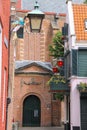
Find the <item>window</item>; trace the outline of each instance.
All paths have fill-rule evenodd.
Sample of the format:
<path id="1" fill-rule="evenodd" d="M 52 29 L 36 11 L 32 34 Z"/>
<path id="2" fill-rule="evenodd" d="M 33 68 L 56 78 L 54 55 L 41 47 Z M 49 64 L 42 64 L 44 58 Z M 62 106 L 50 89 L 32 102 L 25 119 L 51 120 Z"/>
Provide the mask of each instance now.
<path id="1" fill-rule="evenodd" d="M 80 48 L 78 50 L 74 50 L 73 48 L 72 53 L 72 75 L 78 75 L 80 77 L 87 77 L 87 49 L 85 48 L 86 49 Z"/>
<path id="2" fill-rule="evenodd" d="M 78 52 L 78 76 L 83 77 L 87 77 L 87 49 L 79 49 Z"/>

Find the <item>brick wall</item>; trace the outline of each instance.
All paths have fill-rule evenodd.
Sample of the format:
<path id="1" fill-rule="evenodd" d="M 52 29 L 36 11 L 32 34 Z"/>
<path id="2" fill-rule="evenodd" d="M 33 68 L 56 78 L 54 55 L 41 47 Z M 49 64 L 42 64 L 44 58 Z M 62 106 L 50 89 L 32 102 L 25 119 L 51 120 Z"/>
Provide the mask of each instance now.
<path id="1" fill-rule="evenodd" d="M 61 117 L 61 102 L 58 100 L 54 100 L 56 101 L 52 101 L 52 125 L 55 126 L 60 126 L 61 124 L 61 119 L 60 121 Z"/>
<path id="2" fill-rule="evenodd" d="M 5 130 L 6 126 L 6 102 L 7 96 L 8 80 L 8 55 L 9 39 L 9 26 L 10 10 L 10 0 L 5 0 L 7 1 L 3 0 L 4 1 L 0 0 L 0 21 L 2 24 L 2 72 L 1 71 L 0 73 L 2 73 L 2 81 L 1 79 L 2 83 L 1 85 L 0 83 L 1 88 L 0 93 L 0 128 L 1 130 Z M 8 44 L 8 47 L 5 45 Z"/>
<path id="3" fill-rule="evenodd" d="M 48 90 L 49 90 L 49 88 L 46 84 L 49 78 L 49 76 L 37 75 L 32 75 L 28 74 L 30 75 L 25 76 L 27 75 L 16 75 L 15 78 L 14 94 L 14 104 L 13 102 L 14 110 L 14 119 L 15 121 L 19 121 L 21 127 L 22 123 L 23 115 L 23 103 L 24 99 L 30 95 L 34 95 L 38 97 L 40 99 L 41 103 L 41 122 L 40 126 L 50 126 L 51 124 L 51 96 Z M 27 85 L 23 83 L 23 81 L 27 83 L 28 82 L 32 80 L 32 78 L 37 82 L 42 83 L 39 85 Z M 50 108 L 46 108 L 49 106 L 47 106 L 49 103 Z M 37 72 L 38 67 L 37 69 L 35 69 Z M 33 70 L 34 70 L 33 66 L 32 69 Z M 29 70 L 28 71 L 29 73 Z"/>
<path id="4" fill-rule="evenodd" d="M 27 27 L 27 24 L 24 28 L 24 39 L 18 39 L 18 41 L 16 45 L 17 52 L 16 57 L 17 55 L 16 60 L 23 60 L 23 59 L 27 60 L 31 60 L 44 61 L 50 61 L 49 51 L 48 48 L 49 44 L 53 43 L 52 42 L 52 39 L 53 33 L 50 21 L 48 20 L 44 20 L 42 29 L 41 33 L 29 33 L 29 24 Z"/>
<path id="5" fill-rule="evenodd" d="M 49 88 L 46 84 L 50 77 L 50 76 L 47 75 L 47 76 L 35 74 L 31 75 L 22 74 L 16 75 L 14 76 L 14 58 L 17 60 L 27 60 L 46 61 L 51 61 L 51 57 L 50 59 L 48 48 L 49 44 L 52 44 L 52 39 L 54 34 L 54 30 L 51 24 L 51 20 L 49 18 L 45 19 L 44 19 L 42 27 L 41 33 L 30 33 L 29 30 L 29 23 L 24 26 L 24 38 L 22 39 L 18 39 L 18 38 L 14 40 L 12 38 L 14 37 L 11 37 L 10 50 L 10 59 L 9 80 L 10 78 L 9 87 L 9 95 L 11 98 L 12 102 L 9 106 L 8 115 L 8 130 L 11 130 L 12 128 L 12 120 L 14 117 L 14 121 L 19 121 L 21 127 L 22 123 L 23 109 L 23 103 L 24 99 L 30 95 L 34 95 L 38 97 L 40 99 L 41 103 L 41 126 L 49 126 L 53 125 L 57 126 L 60 125 L 61 117 L 61 106 L 60 102 L 56 102 L 56 103 L 51 102 L 51 93 L 49 93 Z M 41 85 L 26 85 L 21 81 L 23 81 L 27 82 L 31 80 L 33 77 L 37 82 L 41 82 Z M 39 67 L 32 66 L 31 68 L 27 68 L 24 70 L 28 72 L 33 71 L 37 71 L 44 72 L 44 70 Z M 24 14 L 27 14 L 22 11 L 20 12 L 21 11 L 17 12 L 18 16 L 20 16 L 24 17 Z M 14 51 L 16 48 L 16 56 L 15 58 L 14 56 Z M 54 16 L 51 16 L 50 18 L 52 17 L 52 21 Z M 55 117 L 55 113 L 56 111 L 56 115 Z M 26 29 L 27 27 L 27 31 Z M 53 115 L 53 119 L 52 117 Z"/>

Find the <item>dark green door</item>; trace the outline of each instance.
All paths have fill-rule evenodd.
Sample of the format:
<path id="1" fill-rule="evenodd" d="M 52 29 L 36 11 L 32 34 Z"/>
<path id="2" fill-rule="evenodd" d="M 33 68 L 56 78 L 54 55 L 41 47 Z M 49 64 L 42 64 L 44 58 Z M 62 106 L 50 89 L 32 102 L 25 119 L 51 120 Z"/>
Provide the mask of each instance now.
<path id="1" fill-rule="evenodd" d="M 87 94 L 85 92 L 83 95 L 82 93 L 81 100 L 81 130 L 87 130 Z"/>
<path id="2" fill-rule="evenodd" d="M 27 126 L 25 127 L 32 126 L 40 126 L 40 122 L 41 110 L 41 105 L 40 100 L 37 96 L 31 95 L 29 96 L 24 100 L 23 105 L 23 126 Z"/>

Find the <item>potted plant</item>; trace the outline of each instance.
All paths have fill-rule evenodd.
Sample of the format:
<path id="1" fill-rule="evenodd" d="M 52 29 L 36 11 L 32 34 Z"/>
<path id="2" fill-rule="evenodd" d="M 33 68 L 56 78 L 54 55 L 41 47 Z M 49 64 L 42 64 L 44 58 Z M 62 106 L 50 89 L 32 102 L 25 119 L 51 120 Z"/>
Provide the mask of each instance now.
<path id="1" fill-rule="evenodd" d="M 77 89 L 81 92 L 82 91 L 83 92 L 87 90 L 87 83 L 79 82 L 81 83 L 77 85 Z"/>
<path id="2" fill-rule="evenodd" d="M 64 76 L 57 75 L 53 75 L 47 83 L 49 85 L 53 82 L 57 84 L 61 83 L 65 84 L 66 82 L 65 78 L 64 77 Z"/>

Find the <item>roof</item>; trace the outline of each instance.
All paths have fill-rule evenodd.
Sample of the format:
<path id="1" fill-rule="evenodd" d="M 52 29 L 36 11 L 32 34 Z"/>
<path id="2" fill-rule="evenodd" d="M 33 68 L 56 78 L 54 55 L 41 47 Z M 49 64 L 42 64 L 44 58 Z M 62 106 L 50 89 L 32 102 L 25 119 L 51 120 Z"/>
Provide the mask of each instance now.
<path id="1" fill-rule="evenodd" d="M 50 62 L 46 62 L 36 61 L 24 60 L 22 61 L 15 61 L 15 70 L 21 69 L 35 65 L 36 66 L 42 67 L 42 68 L 52 72 L 52 67 Z"/>
<path id="2" fill-rule="evenodd" d="M 85 26 L 84 22 L 86 18 L 87 20 L 87 5 L 85 4 L 73 4 L 73 8 L 74 20 L 75 29 L 76 37 L 77 40 L 87 40 L 87 31 L 85 30 Z"/>
<path id="3" fill-rule="evenodd" d="M 40 10 L 44 12 L 49 12 L 62 13 L 66 13 L 66 0 L 38 0 L 38 2 L 40 6 Z M 33 10 L 34 6 L 35 0 L 22 0 L 22 9 Z M 74 4 L 75 3 L 80 3 L 80 4 L 85 0 L 72 0 Z"/>

